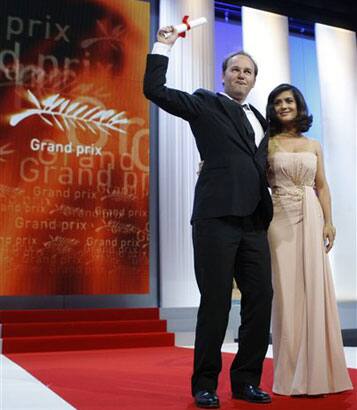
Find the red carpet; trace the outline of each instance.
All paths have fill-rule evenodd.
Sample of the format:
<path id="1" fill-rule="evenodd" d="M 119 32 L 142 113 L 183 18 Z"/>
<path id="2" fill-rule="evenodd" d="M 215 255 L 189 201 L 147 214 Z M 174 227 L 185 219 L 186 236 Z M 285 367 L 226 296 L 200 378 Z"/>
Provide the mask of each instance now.
<path id="1" fill-rule="evenodd" d="M 10 354 L 6 356 L 27 370 L 77 409 L 153 410 L 192 410 L 196 408 L 189 393 L 189 384 L 193 351 L 189 349 L 172 347 L 150 348 L 44 353 L 20 354 Z M 274 395 L 272 405 L 259 405 L 230 400 L 229 368 L 233 354 L 223 354 L 223 366 L 218 393 L 221 399 L 221 409 L 260 410 L 344 410 L 357 409 L 357 370 L 349 370 L 355 389 L 353 391 L 330 395 L 320 398 L 292 398 Z M 272 360 L 266 359 L 262 383 L 261 387 L 271 393 L 272 381 Z"/>
<path id="2" fill-rule="evenodd" d="M 166 332 L 166 321 L 160 320 L 158 308 L 136 308 L 134 309 L 80 309 L 5 311 L 0 311 L 0 324 L 2 324 L 2 353 L 15 353 L 34 352 L 78 350 L 128 348 L 133 347 L 174 346 L 174 334 Z"/>

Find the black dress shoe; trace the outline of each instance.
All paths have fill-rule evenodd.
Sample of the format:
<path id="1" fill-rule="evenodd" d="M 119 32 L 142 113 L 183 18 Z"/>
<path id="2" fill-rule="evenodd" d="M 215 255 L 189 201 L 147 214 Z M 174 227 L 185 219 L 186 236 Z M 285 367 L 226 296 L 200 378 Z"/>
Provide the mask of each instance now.
<path id="1" fill-rule="evenodd" d="M 215 392 L 213 391 L 206 390 L 202 390 L 197 392 L 194 397 L 195 397 L 195 403 L 197 407 L 202 408 L 219 408 L 220 406 L 219 399 Z"/>
<path id="2" fill-rule="evenodd" d="M 272 399 L 266 392 L 264 392 L 259 388 L 250 384 L 244 383 L 236 386 L 236 389 L 233 391 L 232 396 L 233 399 L 237 399 L 244 400 L 249 402 L 258 403 L 271 403 Z"/>

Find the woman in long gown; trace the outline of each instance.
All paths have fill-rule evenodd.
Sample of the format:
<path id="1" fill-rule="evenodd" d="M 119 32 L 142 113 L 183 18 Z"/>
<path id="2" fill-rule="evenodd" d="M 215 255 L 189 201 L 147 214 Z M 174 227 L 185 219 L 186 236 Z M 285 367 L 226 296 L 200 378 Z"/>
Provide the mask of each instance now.
<path id="1" fill-rule="evenodd" d="M 268 179 L 271 187 L 274 207 L 274 217 L 269 229 L 268 234 L 271 249 L 274 293 L 273 303 L 272 324 L 274 369 L 274 379 L 273 392 L 284 395 L 312 395 L 332 393 L 353 389 L 346 366 L 336 301 L 330 267 L 327 254 L 333 245 L 335 237 L 335 229 L 332 223 L 330 194 L 324 171 L 321 146 L 318 142 L 310 139 L 303 135 L 311 126 L 313 116 L 309 116 L 305 101 L 299 90 L 289 84 L 282 84 L 274 89 L 269 95 L 267 109 L 267 117 L 269 124 L 269 134 Z"/>

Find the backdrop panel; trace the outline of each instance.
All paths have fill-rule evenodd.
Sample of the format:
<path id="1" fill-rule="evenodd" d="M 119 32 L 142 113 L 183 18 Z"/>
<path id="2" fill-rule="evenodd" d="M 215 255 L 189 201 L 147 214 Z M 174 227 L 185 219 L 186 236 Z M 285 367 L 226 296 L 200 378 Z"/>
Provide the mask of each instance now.
<path id="1" fill-rule="evenodd" d="M 134 0 L 62 0 L 58 2 L 43 0 L 3 0 L 0 4 L 0 109 L 2 113 L 0 127 L 0 295 L 132 294 L 149 292 L 148 252 L 148 187 L 149 157 L 148 105 L 142 94 L 142 78 L 149 39 L 150 12 L 148 3 Z"/>

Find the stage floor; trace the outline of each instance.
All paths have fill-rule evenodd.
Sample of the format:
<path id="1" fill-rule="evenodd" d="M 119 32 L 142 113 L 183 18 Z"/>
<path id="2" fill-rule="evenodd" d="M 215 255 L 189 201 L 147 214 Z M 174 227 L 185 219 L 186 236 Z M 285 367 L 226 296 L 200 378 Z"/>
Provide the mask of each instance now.
<path id="1" fill-rule="evenodd" d="M 62 409 L 73 409 L 73 407 L 50 389 L 51 386 L 48 387 L 33 376 L 28 372 L 4 355 L 0 355 L 0 409 L 9 410 L 7 409 L 36 410 L 43 409 L 47 410 Z M 348 367 L 357 369 L 357 347 L 345 347 L 345 354 Z M 227 343 L 223 345 L 222 352 L 235 353 L 237 348 L 236 343 Z M 272 349 L 270 345 L 267 355 L 267 359 L 272 357 Z M 192 348 L 192 346 L 179 346 L 181 347 Z"/>

